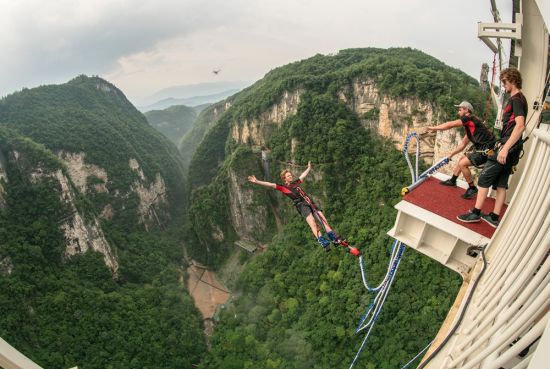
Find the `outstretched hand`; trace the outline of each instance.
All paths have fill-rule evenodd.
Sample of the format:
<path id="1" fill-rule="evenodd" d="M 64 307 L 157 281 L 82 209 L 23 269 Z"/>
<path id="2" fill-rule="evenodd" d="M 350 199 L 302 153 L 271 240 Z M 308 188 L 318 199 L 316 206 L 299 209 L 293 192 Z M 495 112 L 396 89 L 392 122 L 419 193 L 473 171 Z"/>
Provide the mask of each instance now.
<path id="1" fill-rule="evenodd" d="M 431 127 L 426 127 L 427 131 L 431 132 L 436 131 L 437 131 L 436 127 L 434 126 L 435 127 L 429 126 Z"/>
<path id="2" fill-rule="evenodd" d="M 308 161 L 308 169 L 311 169 L 312 167 L 311 161 Z"/>
<path id="3" fill-rule="evenodd" d="M 252 176 L 248 176 L 248 181 L 252 183 L 256 183 L 257 181 L 256 177 L 253 174 Z"/>

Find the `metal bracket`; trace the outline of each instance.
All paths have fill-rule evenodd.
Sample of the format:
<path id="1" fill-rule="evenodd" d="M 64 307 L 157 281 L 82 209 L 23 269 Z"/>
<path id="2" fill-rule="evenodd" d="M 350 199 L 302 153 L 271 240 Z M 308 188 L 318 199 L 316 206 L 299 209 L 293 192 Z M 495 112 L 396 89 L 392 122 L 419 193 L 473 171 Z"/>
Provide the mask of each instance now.
<path id="1" fill-rule="evenodd" d="M 498 53 L 498 48 L 489 38 L 497 38 L 514 39 L 519 41 L 518 44 L 522 43 L 521 42 L 523 18 L 522 13 L 516 13 L 516 23 L 488 23 L 478 22 L 478 36 L 494 53 Z M 521 55 L 521 47 L 518 48 L 516 43 L 516 54 Z"/>

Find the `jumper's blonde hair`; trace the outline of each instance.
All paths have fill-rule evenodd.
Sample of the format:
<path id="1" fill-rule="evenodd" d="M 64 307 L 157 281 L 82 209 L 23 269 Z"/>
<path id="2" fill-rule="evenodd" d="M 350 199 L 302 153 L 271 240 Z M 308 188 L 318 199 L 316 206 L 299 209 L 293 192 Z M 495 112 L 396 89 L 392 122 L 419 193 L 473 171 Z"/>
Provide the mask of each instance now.
<path id="1" fill-rule="evenodd" d="M 287 173 L 291 173 L 290 170 L 286 169 L 285 169 L 280 172 L 280 176 L 281 180 L 283 180 L 284 182 L 285 178 L 285 177 Z"/>

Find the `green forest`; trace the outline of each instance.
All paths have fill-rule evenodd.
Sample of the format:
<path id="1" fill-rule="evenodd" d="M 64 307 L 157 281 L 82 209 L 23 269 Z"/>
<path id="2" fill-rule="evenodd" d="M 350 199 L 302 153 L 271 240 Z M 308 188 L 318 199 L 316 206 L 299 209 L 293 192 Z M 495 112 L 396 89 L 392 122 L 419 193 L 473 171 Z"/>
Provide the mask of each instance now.
<path id="1" fill-rule="evenodd" d="M 44 368 L 218 368 L 347 368 L 364 336 L 352 334 L 362 314 L 374 296 L 363 288 L 357 259 L 336 246 L 326 254 L 313 238 L 310 229 L 288 200 L 274 191 L 247 183 L 247 174 L 275 182 L 288 161 L 294 174 L 299 175 L 310 159 L 314 168 L 302 186 L 322 208 L 332 226 L 363 253 L 369 282 L 376 284 L 385 274 L 392 240 L 385 234 L 394 223 L 400 189 L 411 181 L 403 155 L 389 142 L 361 124 L 361 118 L 339 99 L 339 93 L 358 80 L 373 80 L 382 95 L 414 99 L 431 104 L 445 120 L 456 115 L 453 105 L 465 99 L 477 106 L 484 106 L 486 97 L 474 79 L 415 49 L 345 49 L 333 55 L 318 55 L 271 70 L 265 77 L 243 91 L 202 111 L 181 139 L 177 149 L 164 132 L 157 131 L 114 85 L 97 77 L 80 76 L 62 85 L 25 89 L 0 99 L 0 160 L 7 167 L 0 206 L 0 336 Z M 356 368 L 399 368 L 434 338 L 462 282 L 459 276 L 419 253 L 407 249 L 382 313 Z M 61 186 L 52 174 L 59 171 L 69 179 L 68 168 L 59 157 L 59 152 L 85 153 L 85 162 L 104 168 L 108 176 L 107 192 L 82 191 L 71 181 L 78 212 L 90 221 L 97 218 L 108 203 L 114 208 L 114 217 L 98 221 L 121 266 L 114 275 L 105 265 L 101 253 L 90 251 L 67 258 L 64 253 L 66 241 L 59 224 L 72 212 L 67 203 L 60 200 Z M 220 309 L 212 337 L 204 336 L 202 319 L 185 287 L 185 254 L 225 276 L 233 298 Z M 265 147 L 234 143 L 230 129 L 265 112 L 287 92 L 301 90 L 297 113 L 288 117 L 280 126 L 266 131 Z M 167 203 L 157 209 L 159 222 L 140 223 L 137 211 L 139 199 L 131 187 L 141 178 L 127 163 L 136 158 L 148 184 L 160 173 L 166 185 Z M 255 228 L 247 233 L 235 226 L 235 193 L 250 196 L 241 210 L 246 218 L 256 220 Z M 267 246 L 263 252 L 248 254 L 234 244 L 245 236 L 254 237 L 254 242 Z M 260 150 L 269 149 L 269 171 L 262 164 Z M 233 271 L 227 261 L 238 254 L 238 267 Z M 45 174 L 38 180 L 32 178 L 37 171 Z M 380 110 L 374 109 L 368 118 L 375 118 Z M 94 176 L 89 183 L 102 181 Z"/>
<path id="2" fill-rule="evenodd" d="M 99 78 L 81 76 L 66 84 L 21 91 L 0 100 L 0 148 L 7 179 L 2 180 L 4 206 L 0 206 L 0 303 L 0 336 L 43 368 L 165 368 L 188 367 L 199 362 L 206 350 L 201 317 L 180 280 L 183 253 L 181 225 L 185 202 L 181 160 L 175 147 L 159 133 L 155 131 L 115 87 Z M 103 167 L 108 174 L 107 193 L 96 192 L 92 187 L 84 194 L 71 182 L 71 190 L 76 194 L 75 207 L 91 223 L 107 203 L 112 205 L 115 214 L 110 220 L 102 219 L 100 225 L 120 265 L 115 275 L 107 268 L 100 253 L 91 251 L 70 257 L 64 257 L 66 240 L 60 226 L 74 211 L 61 198 L 61 186 L 53 174 L 59 171 L 69 179 L 68 169 L 56 154 L 60 150 L 68 152 L 85 152 L 85 161 Z M 159 172 L 166 182 L 168 203 L 158 211 L 161 224 L 150 224 L 148 231 L 139 223 L 137 213 L 138 196 L 130 189 L 139 176 L 127 165 L 130 158 L 138 160 L 146 178 L 153 180 Z M 43 173 L 39 180 L 33 180 L 33 173 Z"/>

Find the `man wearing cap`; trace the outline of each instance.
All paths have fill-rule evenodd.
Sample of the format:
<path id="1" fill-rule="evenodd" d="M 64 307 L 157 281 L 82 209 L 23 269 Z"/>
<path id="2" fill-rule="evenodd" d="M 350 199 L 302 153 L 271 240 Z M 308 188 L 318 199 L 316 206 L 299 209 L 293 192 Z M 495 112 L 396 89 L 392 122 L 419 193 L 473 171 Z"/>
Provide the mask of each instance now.
<path id="1" fill-rule="evenodd" d="M 514 68 L 507 68 L 501 72 L 500 77 L 503 87 L 510 97 L 503 111 L 501 136 L 495 146 L 494 155 L 490 155 L 486 164 L 478 179 L 479 191 L 474 208 L 470 212 L 456 217 L 463 222 L 478 222 L 482 220 L 496 228 L 499 223 L 499 216 L 505 201 L 509 177 L 512 173 L 514 167 L 519 161 L 523 147 L 523 141 L 522 136 L 525 129 L 528 106 L 526 99 L 521 90 L 522 84 L 522 78 L 520 72 Z M 481 209 L 491 187 L 496 190 L 495 204 L 492 212 L 488 214 L 481 214 Z"/>
<path id="2" fill-rule="evenodd" d="M 453 170 L 453 177 L 445 181 L 441 181 L 440 184 L 448 186 L 456 186 L 456 181 L 461 172 L 469 187 L 461 197 L 468 199 L 475 197 L 478 192 L 477 188 L 474 184 L 469 167 L 473 165 L 478 166 L 484 164 L 487 160 L 486 150 L 492 148 L 495 143 L 495 139 L 493 135 L 481 121 L 478 117 L 472 115 L 473 111 L 472 105 L 468 101 L 464 101 L 457 105 L 459 119 L 446 122 L 436 126 L 426 128 L 430 131 L 446 130 L 457 127 L 464 127 L 465 134 L 460 144 L 446 155 L 450 159 L 458 153 L 463 151 L 470 141 L 473 145 L 470 151 L 469 149 L 459 161 Z"/>

